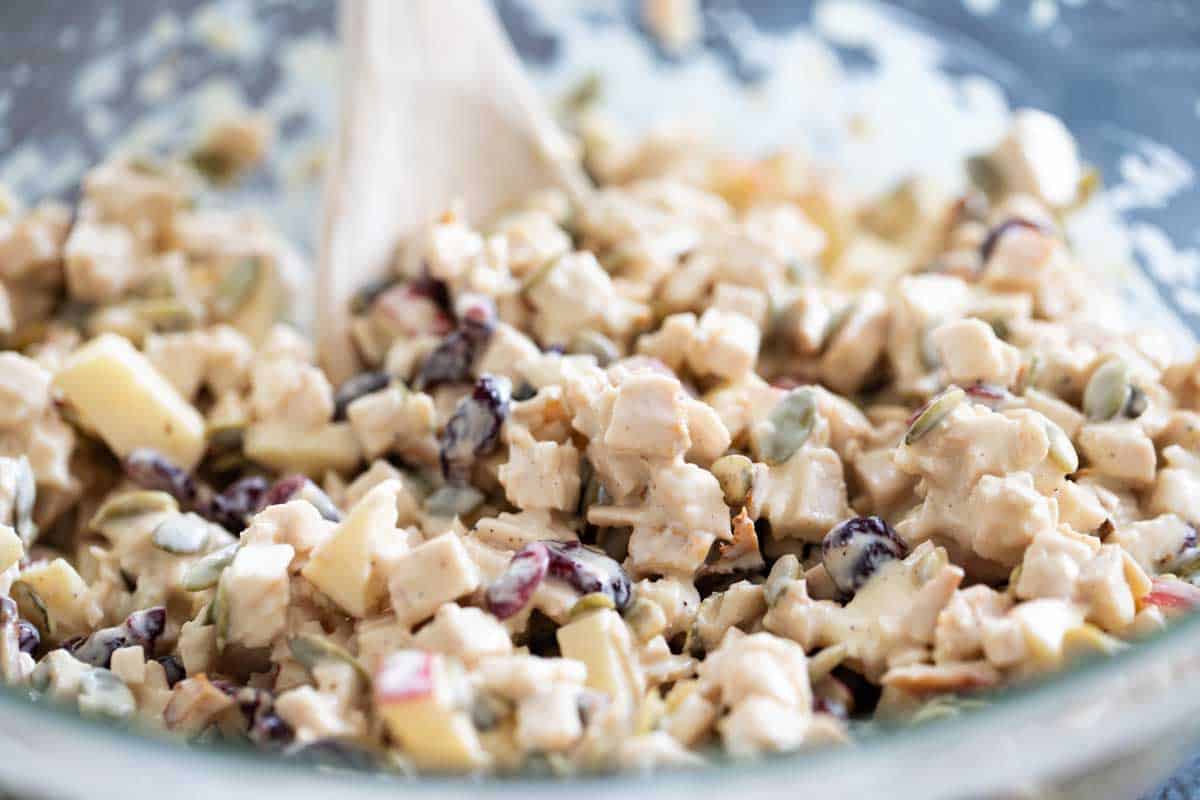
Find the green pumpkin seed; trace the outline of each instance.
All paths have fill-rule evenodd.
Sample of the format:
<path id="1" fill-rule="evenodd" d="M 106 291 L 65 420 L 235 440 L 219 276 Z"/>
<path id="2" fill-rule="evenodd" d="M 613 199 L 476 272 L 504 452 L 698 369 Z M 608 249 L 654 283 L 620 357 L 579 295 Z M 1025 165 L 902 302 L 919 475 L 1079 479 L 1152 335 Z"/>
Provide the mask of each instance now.
<path id="1" fill-rule="evenodd" d="M 223 454 L 241 450 L 244 442 L 245 426 L 241 424 L 229 424 L 211 428 L 208 432 L 208 448 L 210 452 Z"/>
<path id="2" fill-rule="evenodd" d="M 767 418 L 770 434 L 759 437 L 758 448 L 761 460 L 774 466 L 786 462 L 809 438 L 816 420 L 816 395 L 810 388 L 802 387 L 790 392 L 777 404 Z"/>
<path id="3" fill-rule="evenodd" d="M 1024 395 L 1025 391 L 1030 388 L 1035 388 L 1042 365 L 1040 356 L 1034 353 L 1030 358 L 1029 362 L 1022 368 L 1018 376 L 1017 382 L 1013 389 L 1013 393 L 1017 395 Z"/>
<path id="4" fill-rule="evenodd" d="M 831 315 L 823 333 L 820 350 L 821 354 L 828 349 L 857 309 L 857 302 L 850 302 Z"/>
<path id="5" fill-rule="evenodd" d="M 108 498 L 95 513 L 89 523 L 89 527 L 95 530 L 102 530 L 113 523 L 152 513 L 173 513 L 179 511 L 178 504 L 175 499 L 165 492 L 145 490 L 135 490 L 115 495 Z"/>
<path id="6" fill-rule="evenodd" d="M 596 72 L 592 72 L 582 77 L 578 82 L 562 99 L 562 110 L 569 115 L 579 114 L 594 106 L 602 98 L 604 83 L 603 76 Z"/>
<path id="7" fill-rule="evenodd" d="M 1169 571 L 1178 577 L 1194 585 L 1200 580 L 1200 548 L 1193 547 L 1188 549 L 1171 564 Z"/>
<path id="8" fill-rule="evenodd" d="M 129 302 L 125 307 L 133 315 L 156 331 L 177 331 L 190 329 L 196 326 L 201 319 L 195 308 L 175 298 L 151 298 Z"/>
<path id="9" fill-rule="evenodd" d="M 357 658 L 344 648 L 325 637 L 311 634 L 299 634 L 288 639 L 289 648 L 293 657 L 307 669 L 311 671 L 319 664 L 326 661 L 335 661 L 351 665 L 364 680 L 368 680 L 369 676 Z"/>
<path id="10" fill-rule="evenodd" d="M 666 626 L 666 617 L 662 610 L 657 604 L 643 598 L 635 597 L 622 615 L 624 620 L 634 634 L 638 641 L 645 642 L 662 633 Z"/>
<path id="11" fill-rule="evenodd" d="M 523 294 L 531 291 L 544 281 L 559 263 L 559 259 L 551 259 L 540 265 L 531 272 L 522 283 L 521 290 Z"/>
<path id="12" fill-rule="evenodd" d="M 264 273 L 264 267 L 261 257 L 254 256 L 240 259 L 226 270 L 214 293 L 213 302 L 213 311 L 218 318 L 228 319 L 238 312 L 252 297 Z"/>
<path id="13" fill-rule="evenodd" d="M 1145 413 L 1148 408 L 1149 404 L 1148 398 L 1144 391 L 1135 385 L 1131 385 L 1129 396 L 1125 405 L 1121 413 L 1128 418 L 1135 419 Z"/>
<path id="14" fill-rule="evenodd" d="M 1103 179 L 1099 170 L 1093 166 L 1087 166 L 1077 186 L 1076 196 L 1071 208 L 1076 209 L 1086 206 L 1097 193 L 1103 190 Z"/>
<path id="15" fill-rule="evenodd" d="M 789 553 L 776 560 L 764 584 L 764 597 L 768 608 L 774 606 L 783 595 L 790 583 L 799 579 L 804 574 L 797 555 Z"/>
<path id="16" fill-rule="evenodd" d="M 571 608 L 569 612 L 569 620 L 573 621 L 592 612 L 605 609 L 616 609 L 613 601 L 608 595 L 601 592 L 593 592 L 582 596 Z"/>
<path id="17" fill-rule="evenodd" d="M 227 645 L 230 626 L 230 604 L 228 596 L 228 581 L 224 579 L 218 579 L 217 588 L 210 607 L 210 616 L 216 628 L 216 642 L 218 651 L 223 651 Z"/>
<path id="18" fill-rule="evenodd" d="M 943 695 L 929 701 L 917 709 L 908 720 L 909 724 L 916 725 L 935 720 L 958 716 L 959 714 L 984 708 L 990 704 L 986 701 L 974 698 L 967 698 L 950 695 Z"/>
<path id="19" fill-rule="evenodd" d="M 683 654 L 699 659 L 703 658 L 707 654 L 707 649 L 699 630 L 698 624 L 693 624 L 686 633 L 682 651 Z"/>
<path id="20" fill-rule="evenodd" d="M 848 653 L 848 646 L 844 643 L 837 643 L 823 648 L 808 659 L 808 672 L 810 683 L 815 684 L 827 676 L 844 661 Z"/>
<path id="21" fill-rule="evenodd" d="M 960 387 L 952 386 L 937 395 L 916 418 L 911 425 L 905 435 L 904 440 L 905 445 L 912 445 L 926 435 L 945 419 L 965 398 L 965 392 Z"/>
<path id="22" fill-rule="evenodd" d="M 1008 581 L 1008 588 L 1014 591 L 1021 578 L 1023 571 L 1023 564 L 1019 564 L 1011 570 Z"/>
<path id="23" fill-rule="evenodd" d="M 1083 399 L 1083 410 L 1090 421 L 1107 421 L 1117 416 L 1125 407 L 1131 393 L 1130 374 L 1129 367 L 1122 359 L 1114 358 L 1103 363 L 1094 371 L 1085 388 Z"/>
<path id="24" fill-rule="evenodd" d="M 999 197 L 1005 193 L 1006 181 L 1002 171 L 991 157 L 984 155 L 967 158 L 966 167 L 971 184 L 992 199 Z"/>
<path id="25" fill-rule="evenodd" d="M 78 707 L 81 713 L 88 716 L 96 716 L 116 720 L 127 719 L 135 713 L 137 706 L 136 701 L 131 691 L 123 681 L 108 669 L 102 668 L 93 668 L 82 675 L 79 684 Z"/>
<path id="26" fill-rule="evenodd" d="M 754 474 L 752 461 L 746 456 L 739 454 L 729 454 L 718 459 L 712 465 L 710 470 L 717 479 L 721 487 L 726 504 L 735 508 L 744 505 L 752 490 Z"/>
<path id="27" fill-rule="evenodd" d="M 351 298 L 350 305 L 351 314 L 362 315 L 368 313 L 374 301 L 387 291 L 400 284 L 400 279 L 394 275 L 388 275 L 367 282 L 358 289 Z"/>
<path id="28" fill-rule="evenodd" d="M 819 270 L 811 261 L 805 261 L 797 259 L 790 259 L 785 266 L 785 278 L 790 284 L 801 286 L 810 286 L 816 283 Z"/>
<path id="29" fill-rule="evenodd" d="M 580 472 L 580 478 L 582 489 L 580 497 L 580 515 L 586 517 L 587 510 L 594 505 L 604 505 L 611 502 L 600 478 L 596 473 L 590 461 L 585 456 L 581 459 Z"/>
<path id="30" fill-rule="evenodd" d="M 208 180 L 216 184 L 225 184 L 230 182 L 237 176 L 239 161 L 228 152 L 217 148 L 204 147 L 195 149 L 190 155 L 188 160 L 198 173 Z"/>
<path id="31" fill-rule="evenodd" d="M 35 475 L 26 456 L 23 455 L 16 459 L 16 474 L 14 503 L 14 523 L 16 532 L 27 549 L 37 539 L 38 529 L 33 516 L 37 492 Z"/>
<path id="32" fill-rule="evenodd" d="M 919 350 L 922 364 L 926 370 L 934 370 L 941 366 L 941 359 L 932 337 L 934 330 L 941 324 L 941 320 L 931 321 L 926 325 L 920 337 Z"/>
<path id="33" fill-rule="evenodd" d="M 1079 466 L 1079 457 L 1070 439 L 1060 426 L 1048 419 L 1044 419 L 1044 424 L 1049 441 L 1048 456 L 1052 464 L 1067 474 L 1075 473 Z"/>
<path id="34" fill-rule="evenodd" d="M 139 174 L 151 177 L 164 177 L 167 173 L 167 167 L 162 158 L 156 155 L 147 153 L 139 153 L 128 157 L 127 164 L 130 170 Z"/>
<path id="35" fill-rule="evenodd" d="M 18 580 L 11 585 L 10 596 L 17 604 L 20 616 L 34 625 L 44 640 L 53 636 L 55 632 L 55 622 L 49 613 L 46 605 L 36 590 L 30 585 L 24 581 Z"/>
<path id="36" fill-rule="evenodd" d="M 596 357 L 599 366 L 605 367 L 620 357 L 620 352 L 612 340 L 600 333 L 592 330 L 587 330 L 576 333 L 572 339 L 567 349 L 568 353 L 577 354 L 592 355 Z"/>
<path id="37" fill-rule="evenodd" d="M 471 721 L 477 730 L 484 732 L 495 729 L 503 719 L 511 715 L 514 709 L 513 702 L 489 692 L 480 691 L 476 693 L 470 708 Z"/>
<path id="38" fill-rule="evenodd" d="M 219 583 L 222 573 L 233 561 L 241 542 L 235 542 L 227 546 L 203 556 L 190 566 L 181 579 L 181 587 L 188 591 L 199 591 L 211 588 Z"/>
<path id="39" fill-rule="evenodd" d="M 201 517 L 193 513 L 187 513 L 167 518 L 156 527 L 152 534 L 152 540 L 157 547 L 170 553 L 181 555 L 193 555 L 202 551 L 208 542 L 210 533 L 209 523 Z"/>
<path id="40" fill-rule="evenodd" d="M 483 504 L 484 496 L 478 489 L 468 486 L 443 486 L 435 491 L 426 498 L 423 509 L 429 514 L 438 517 L 454 517 L 469 514 Z"/>

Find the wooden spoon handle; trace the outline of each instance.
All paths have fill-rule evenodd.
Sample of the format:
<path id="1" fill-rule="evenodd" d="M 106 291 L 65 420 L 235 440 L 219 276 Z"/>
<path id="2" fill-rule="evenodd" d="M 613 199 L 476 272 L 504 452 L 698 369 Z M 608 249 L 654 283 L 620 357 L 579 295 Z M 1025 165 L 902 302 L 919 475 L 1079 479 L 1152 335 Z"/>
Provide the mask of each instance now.
<path id="1" fill-rule="evenodd" d="M 535 88 L 528 82 L 491 5 L 480 0 L 345 0 L 339 8 L 343 55 L 340 123 L 327 171 L 317 290 L 317 336 L 321 363 L 336 381 L 356 373 L 360 365 L 348 331 L 350 296 L 359 286 L 387 270 L 397 244 L 461 198 L 471 220 L 484 219 L 533 189 L 551 185 L 563 186 L 577 200 L 588 191 L 588 183 L 572 156 L 570 145 L 542 106 Z"/>

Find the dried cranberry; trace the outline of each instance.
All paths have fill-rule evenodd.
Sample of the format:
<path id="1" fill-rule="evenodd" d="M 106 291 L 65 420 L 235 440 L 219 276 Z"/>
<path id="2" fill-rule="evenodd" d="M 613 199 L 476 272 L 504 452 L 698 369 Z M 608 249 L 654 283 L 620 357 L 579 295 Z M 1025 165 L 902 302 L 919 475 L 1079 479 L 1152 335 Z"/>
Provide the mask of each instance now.
<path id="1" fill-rule="evenodd" d="M 549 567 L 550 557 L 547 547 L 542 542 L 533 542 L 523 548 L 514 555 L 504 573 L 486 589 L 485 596 L 488 610 L 499 619 L 506 619 L 514 615 L 524 608 L 546 575 Z"/>
<path id="2" fill-rule="evenodd" d="M 124 464 L 125 472 L 132 481 L 144 489 L 162 491 L 172 495 L 181 506 L 189 509 L 195 506 L 199 498 L 199 489 L 195 480 L 184 470 L 171 462 L 157 451 L 147 448 L 139 448 L 131 452 L 125 459 Z"/>
<path id="3" fill-rule="evenodd" d="M 459 296 L 457 307 L 457 314 L 460 330 L 469 338 L 475 340 L 477 344 L 485 343 L 493 332 L 497 321 L 497 311 L 494 303 L 491 298 L 485 295 L 473 293 L 465 293 Z"/>
<path id="4" fill-rule="evenodd" d="M 422 275 L 410 283 L 409 288 L 413 294 L 429 299 L 441 310 L 449 316 L 453 311 L 449 287 L 444 281 L 434 278 L 425 270 Z"/>
<path id="5" fill-rule="evenodd" d="M 446 383 L 462 383 L 470 380 L 474 362 L 487 345 L 496 325 L 496 311 L 491 299 L 481 295 L 465 295 L 460 303 L 461 312 L 458 329 L 447 335 L 437 347 L 424 359 L 415 382 L 416 389 L 424 391 Z"/>
<path id="6" fill-rule="evenodd" d="M 905 557 L 908 548 L 892 528 L 882 519 L 876 516 L 851 518 L 829 530 L 822 543 L 822 562 L 835 585 L 843 592 L 851 594 L 863 585 L 884 562 Z"/>
<path id="7" fill-rule="evenodd" d="M 131 613 L 122 625 L 97 630 L 85 638 L 77 638 L 63 643 L 62 647 L 79 660 L 94 666 L 108 668 L 111 662 L 112 653 L 126 646 L 142 646 L 148 654 L 152 653 L 155 643 L 165 630 L 166 612 L 164 607 L 159 606 Z"/>
<path id="8" fill-rule="evenodd" d="M 165 630 L 167 616 L 165 607 L 159 606 L 133 612 L 128 617 L 123 626 L 127 632 L 131 643 L 143 645 L 149 650 Z"/>
<path id="9" fill-rule="evenodd" d="M 186 678 L 186 670 L 179 658 L 173 655 L 167 655 L 155 659 L 163 668 L 166 680 L 169 687 L 174 687 L 176 683 Z"/>
<path id="10" fill-rule="evenodd" d="M 284 477 L 277 481 L 267 492 L 259 509 L 288 502 L 294 500 L 304 500 L 313 505 L 324 519 L 334 522 L 341 522 L 342 514 L 329 496 L 306 476 L 297 474 Z"/>
<path id="11" fill-rule="evenodd" d="M 974 401 L 988 406 L 995 409 L 1003 405 L 1009 396 L 1007 389 L 1003 386 L 977 381 L 963 388 L 965 393 Z"/>
<path id="12" fill-rule="evenodd" d="M 1000 240 L 1004 235 L 1013 230 L 1019 228 L 1045 233 L 1045 228 L 1036 222 L 1023 218 L 1015 217 L 1004 221 L 990 230 L 980 248 L 980 252 L 983 263 L 987 264 Z"/>
<path id="13" fill-rule="evenodd" d="M 273 711 L 269 711 L 258 714 L 250 728 L 248 735 L 251 740 L 260 747 L 271 749 L 279 748 L 291 742 L 294 737 L 294 732 L 291 726 Z"/>
<path id="14" fill-rule="evenodd" d="M 882 691 L 878 685 L 872 682 L 859 673 L 844 666 L 837 666 L 830 675 L 844 685 L 850 692 L 854 712 L 857 717 L 866 717 L 873 713 L 879 703 Z"/>
<path id="15" fill-rule="evenodd" d="M 544 541 L 544 545 L 549 555 L 548 573 L 552 576 L 563 580 L 583 594 L 602 593 L 611 599 L 618 610 L 622 610 L 629 605 L 632 594 L 632 586 L 629 576 L 617 562 L 601 551 L 586 547 L 578 542 Z"/>
<path id="16" fill-rule="evenodd" d="M 310 480 L 307 476 L 300 474 L 292 474 L 279 479 L 270 487 L 263 501 L 263 507 L 282 504 L 291 501 Z"/>
<path id="17" fill-rule="evenodd" d="M 386 388 L 391 380 L 387 372 L 379 371 L 367 371 L 354 376 L 348 379 L 339 386 L 334 396 L 334 421 L 340 421 L 345 419 L 348 406 L 360 398 Z"/>
<path id="18" fill-rule="evenodd" d="M 435 300 L 408 285 L 392 287 L 382 292 L 372 301 L 370 309 L 371 317 L 382 331 L 394 338 L 410 338 L 414 336 L 428 335 L 443 336 L 454 328 L 450 314 Z"/>
<path id="19" fill-rule="evenodd" d="M 247 513 L 245 503 L 252 498 L 247 496 L 256 490 L 261 479 L 247 478 L 234 484 L 236 490 L 218 494 L 208 485 L 197 480 L 156 451 L 146 448 L 139 448 L 129 454 L 124 461 L 125 471 L 133 482 L 146 489 L 166 492 L 176 499 L 182 509 L 194 511 L 201 516 L 235 533 L 239 533 L 244 529 Z"/>
<path id="20" fill-rule="evenodd" d="M 844 704 L 832 698 L 818 696 L 813 697 L 812 707 L 814 712 L 829 714 L 841 720 L 846 720 L 850 717 Z"/>
<path id="21" fill-rule="evenodd" d="M 479 379 L 471 393 L 461 401 L 446 425 L 440 440 L 440 457 L 443 473 L 447 481 L 458 484 L 467 484 L 472 466 L 477 458 L 490 452 L 495 447 L 502 425 L 508 414 L 511 395 L 511 385 L 505 378 L 486 375 Z"/>
<path id="22" fill-rule="evenodd" d="M 36 627 L 31 623 L 25 620 L 20 620 L 17 622 L 18 642 L 18 647 L 20 651 L 28 654 L 33 654 L 40 644 L 40 634 Z"/>
<path id="23" fill-rule="evenodd" d="M 108 668 L 111 663 L 112 654 L 117 650 L 130 644 L 123 626 L 116 626 L 95 631 L 85 639 L 68 642 L 62 645 L 79 661 L 98 667 Z"/>
<path id="24" fill-rule="evenodd" d="M 253 514 L 262 508 L 270 485 L 266 479 L 260 476 L 247 476 L 233 483 L 219 494 L 213 494 L 198 512 L 207 519 L 221 525 L 233 533 L 239 533 L 244 530 Z"/>
<path id="25" fill-rule="evenodd" d="M 380 296 L 400 284 L 400 279 L 392 275 L 390 275 L 369 281 L 361 286 L 353 295 L 350 302 L 351 312 L 355 314 L 365 314 Z"/>
<path id="26" fill-rule="evenodd" d="M 381 759 L 376 753 L 353 741 L 333 738 L 326 738 L 298 745 L 287 749 L 284 755 L 288 758 L 318 767 L 368 772 L 376 772 L 381 764 Z"/>
<path id="27" fill-rule="evenodd" d="M 949 217 L 952 226 L 965 222 L 984 222 L 990 209 L 990 204 L 986 193 L 972 188 L 959 198 L 950 210 Z"/>
<path id="28" fill-rule="evenodd" d="M 470 380 L 472 367 L 477 351 L 475 340 L 460 329 L 448 335 L 423 361 L 415 382 L 416 388 L 420 391 L 426 391 L 437 386 L 449 383 L 461 383 Z"/>

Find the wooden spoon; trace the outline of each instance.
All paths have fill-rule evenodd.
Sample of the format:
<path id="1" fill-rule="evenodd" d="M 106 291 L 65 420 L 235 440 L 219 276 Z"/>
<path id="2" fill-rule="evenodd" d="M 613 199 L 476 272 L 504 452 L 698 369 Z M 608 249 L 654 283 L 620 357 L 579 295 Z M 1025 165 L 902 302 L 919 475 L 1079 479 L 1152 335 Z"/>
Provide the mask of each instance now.
<path id="1" fill-rule="evenodd" d="M 340 124 L 328 167 L 317 285 L 317 332 L 320 361 L 336 383 L 359 371 L 360 363 L 348 333 L 349 301 L 356 288 L 387 271 L 397 243 L 430 222 L 456 199 L 462 199 L 469 220 L 481 221 L 534 189 L 560 185 L 577 201 L 590 189 L 568 143 L 526 78 L 490 3 L 479 0 L 343 0 L 339 9 L 343 56 Z"/>

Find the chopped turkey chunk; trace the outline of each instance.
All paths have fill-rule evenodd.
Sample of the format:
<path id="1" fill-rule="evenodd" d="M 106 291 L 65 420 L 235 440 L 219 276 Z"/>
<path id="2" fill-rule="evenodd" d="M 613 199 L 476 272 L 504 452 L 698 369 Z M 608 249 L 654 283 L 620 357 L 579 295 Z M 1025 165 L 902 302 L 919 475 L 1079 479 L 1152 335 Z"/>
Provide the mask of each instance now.
<path id="1" fill-rule="evenodd" d="M 989 325 L 977 319 L 963 319 L 944 324 L 933 329 L 929 334 L 930 340 L 946 370 L 950 382 L 966 385 L 977 382 L 996 384 L 1003 387 L 1009 386 L 1015 381 L 1021 362 L 1020 352 L 1014 347 L 1000 340 Z"/>
<path id="2" fill-rule="evenodd" d="M 804 447 L 779 466 L 755 465 L 751 492 L 747 509 L 754 519 L 767 519 L 775 536 L 799 538 L 808 541 L 819 541 L 833 525 L 851 515 L 841 460 L 832 449 L 821 447 Z"/>
<path id="3" fill-rule="evenodd" d="M 1078 437 L 1080 452 L 1090 466 L 1099 474 L 1140 487 L 1153 483 L 1156 465 L 1156 454 L 1152 441 L 1137 422 L 1110 422 L 1083 425 Z"/>
<path id="4" fill-rule="evenodd" d="M 442 604 L 473 592 L 480 584 L 478 569 L 464 548 L 460 537 L 452 532 L 430 540 L 394 558 L 388 566 L 388 582 L 394 614 L 401 621 L 412 625 L 427 618 Z"/>
<path id="5" fill-rule="evenodd" d="M 528 432 L 520 428 L 509 431 L 509 460 L 497 470 L 497 478 L 505 488 L 509 501 L 520 508 L 573 511 L 578 503 L 580 486 L 580 453 L 571 443 L 537 442 Z"/>
<path id="6" fill-rule="evenodd" d="M 251 648 L 265 646 L 284 630 L 290 595 L 288 567 L 294 555 L 294 549 L 288 545 L 252 545 L 241 548 L 222 578 L 224 584 L 221 590 L 228 608 L 221 613 L 228 614 L 228 629 L 224 635 L 230 640 Z"/>

